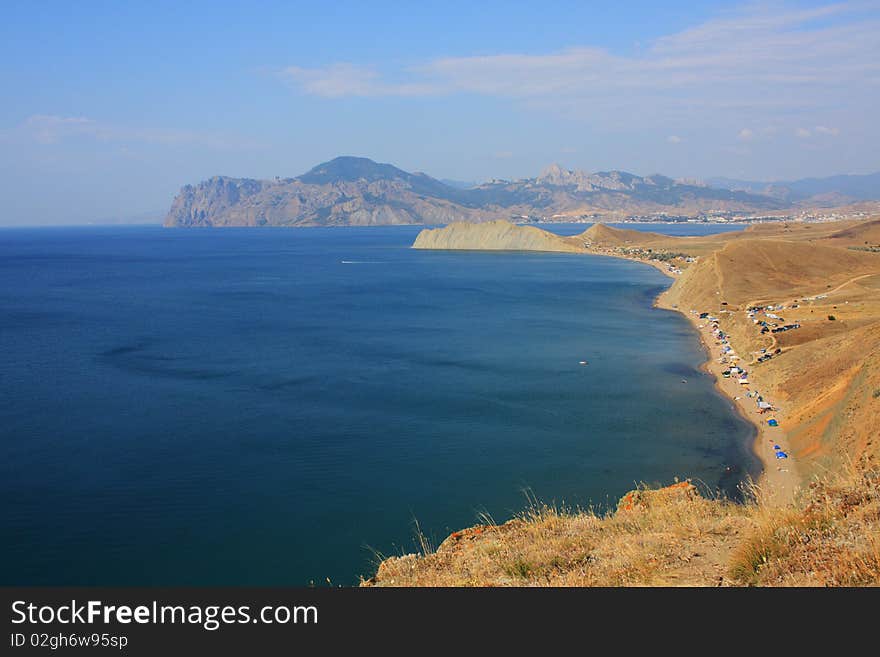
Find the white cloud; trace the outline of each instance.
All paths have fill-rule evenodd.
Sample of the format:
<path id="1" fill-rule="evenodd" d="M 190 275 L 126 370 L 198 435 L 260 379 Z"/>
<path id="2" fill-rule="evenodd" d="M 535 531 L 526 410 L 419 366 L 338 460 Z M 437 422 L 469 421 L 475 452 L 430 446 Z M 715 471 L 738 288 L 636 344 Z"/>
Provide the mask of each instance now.
<path id="1" fill-rule="evenodd" d="M 679 136 L 675 135 L 671 135 L 667 137 L 667 142 L 673 144 L 677 144 L 681 143 L 682 139 Z"/>
<path id="2" fill-rule="evenodd" d="M 45 145 L 52 145 L 74 138 L 87 138 L 110 142 L 140 142 L 166 144 L 195 144 L 218 150 L 261 147 L 255 142 L 241 139 L 196 132 L 163 130 L 125 127 L 104 123 L 85 117 L 68 117 L 56 115 L 37 114 L 27 117 L 14 132 L 23 138 Z"/>
<path id="3" fill-rule="evenodd" d="M 697 112 L 709 119 L 736 116 L 759 124 L 784 115 L 790 121 L 808 112 L 818 124 L 823 116 L 841 112 L 841 105 L 854 108 L 880 103 L 880 15 L 877 4 L 842 3 L 806 9 L 777 4 L 753 4 L 682 31 L 662 37 L 628 55 L 585 44 L 545 54 L 506 53 L 443 57 L 387 72 L 343 62 L 315 68 L 290 66 L 279 73 L 305 93 L 326 98 L 476 94 L 520 101 L 535 110 L 584 119 L 604 119 L 622 124 L 645 119 L 646 108 L 654 120 L 680 118 L 691 121 Z"/>
<path id="4" fill-rule="evenodd" d="M 52 115 L 33 115 L 26 118 L 23 125 L 23 130 L 30 135 L 38 142 L 44 144 L 53 144 L 64 138 L 79 135 L 97 135 L 100 131 L 99 127 L 93 120 L 83 117 L 64 117 Z"/>
<path id="5" fill-rule="evenodd" d="M 840 132 L 839 128 L 819 125 L 810 128 L 799 127 L 794 132 L 795 136 L 801 139 L 808 139 L 814 136 L 819 135 L 829 137 L 835 137 L 839 136 Z"/>
<path id="6" fill-rule="evenodd" d="M 739 141 L 751 141 L 754 137 L 754 131 L 748 128 L 744 128 L 739 131 L 738 136 Z"/>
<path id="7" fill-rule="evenodd" d="M 287 67 L 279 72 L 281 77 L 300 86 L 306 93 L 327 98 L 388 96 L 412 96 L 429 95 L 440 92 L 431 85 L 423 83 L 389 83 L 381 80 L 379 73 L 371 68 L 343 62 L 320 68 L 309 69 L 296 66 Z"/>
<path id="8" fill-rule="evenodd" d="M 840 130 L 838 128 L 834 127 L 816 126 L 814 129 L 816 133 L 824 135 L 833 136 L 837 136 L 840 134 Z"/>
<path id="9" fill-rule="evenodd" d="M 512 151 L 498 151 L 493 154 L 493 157 L 499 159 L 508 159 L 514 156 Z"/>

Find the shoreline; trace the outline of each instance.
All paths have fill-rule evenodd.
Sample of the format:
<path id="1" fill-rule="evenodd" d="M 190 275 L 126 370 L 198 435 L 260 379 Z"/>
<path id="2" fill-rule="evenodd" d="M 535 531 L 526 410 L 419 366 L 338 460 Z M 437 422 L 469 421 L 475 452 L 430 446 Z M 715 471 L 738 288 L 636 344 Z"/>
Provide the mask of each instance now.
<path id="1" fill-rule="evenodd" d="M 713 339 L 710 326 L 699 324 L 699 317 L 665 303 L 662 292 L 654 302 L 656 308 L 676 311 L 687 318 L 697 333 L 708 357 L 701 366 L 702 370 L 712 375 L 716 389 L 731 403 L 734 410 L 754 427 L 756 433 L 751 448 L 752 453 L 757 457 L 762 466 L 762 471 L 755 483 L 759 486 L 762 501 L 779 506 L 791 501 L 797 491 L 800 482 L 796 463 L 792 457 L 786 434 L 778 427 L 769 427 L 750 398 L 746 397 L 735 378 L 724 378 L 720 373 L 726 366 L 718 362 L 722 355 L 720 345 Z M 780 445 L 785 452 L 789 454 L 789 458 L 781 461 L 776 458 L 772 445 Z"/>
<path id="2" fill-rule="evenodd" d="M 722 355 L 719 344 L 714 340 L 708 323 L 701 325 L 698 316 L 666 301 L 664 297 L 670 288 L 666 287 L 653 301 L 653 306 L 660 309 L 677 312 L 687 319 L 697 334 L 708 358 L 700 365 L 700 369 L 713 377 L 715 389 L 730 402 L 734 411 L 754 428 L 755 434 L 750 450 L 761 464 L 761 472 L 755 484 L 759 487 L 761 501 L 778 506 L 784 505 L 793 499 L 800 485 L 796 462 L 792 459 L 786 435 L 779 427 L 774 428 L 771 436 L 770 428 L 758 413 L 748 397 L 736 394 L 738 384 L 733 378 L 727 379 L 720 375 L 724 366 L 717 361 Z M 651 261 L 623 255 L 585 250 L 584 254 L 612 257 L 652 266 L 670 279 L 677 279 L 660 261 Z M 780 465 L 772 448 L 777 443 L 790 457 L 783 461 L 784 467 Z"/>

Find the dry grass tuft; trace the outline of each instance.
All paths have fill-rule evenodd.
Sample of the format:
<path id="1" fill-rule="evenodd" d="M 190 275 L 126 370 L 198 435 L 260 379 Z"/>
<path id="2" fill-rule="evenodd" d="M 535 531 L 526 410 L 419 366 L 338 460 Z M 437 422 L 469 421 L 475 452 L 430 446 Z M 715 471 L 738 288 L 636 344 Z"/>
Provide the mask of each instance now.
<path id="1" fill-rule="evenodd" d="M 855 586 L 880 584 L 880 471 L 848 468 L 841 475 L 812 482 L 804 501 L 798 508 L 779 511 L 764 508 L 756 514 L 755 527 L 737 549 L 731 563 L 730 575 L 737 583 L 766 586 Z"/>
<path id="2" fill-rule="evenodd" d="M 386 586 L 647 586 L 670 585 L 846 586 L 880 584 L 880 471 L 851 468 L 842 476 L 813 483 L 800 503 L 781 508 L 765 504 L 759 490 L 754 490 L 744 505 L 700 495 L 688 481 L 655 491 L 642 487 L 625 495 L 615 512 L 603 516 L 591 510 L 569 510 L 532 502 L 521 515 L 503 524 L 486 523 L 452 534 L 434 551 L 385 559 L 374 577 L 362 584 Z"/>

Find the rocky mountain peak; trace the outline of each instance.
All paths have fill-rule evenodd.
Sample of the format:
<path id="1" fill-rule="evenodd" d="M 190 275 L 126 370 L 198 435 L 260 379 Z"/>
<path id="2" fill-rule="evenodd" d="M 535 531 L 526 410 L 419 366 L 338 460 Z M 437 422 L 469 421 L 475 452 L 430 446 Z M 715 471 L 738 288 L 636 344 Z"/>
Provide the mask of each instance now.
<path id="1" fill-rule="evenodd" d="M 539 175 L 535 181 L 540 184 L 557 185 L 565 185 L 570 184 L 573 172 L 562 167 L 558 163 L 553 163 L 546 167 Z"/>
<path id="2" fill-rule="evenodd" d="M 307 184 L 329 184 L 341 182 L 353 182 L 364 180 L 371 182 L 378 180 L 397 179 L 407 179 L 413 175 L 389 164 L 378 163 L 368 158 L 351 156 L 340 156 L 316 166 L 296 179 Z"/>

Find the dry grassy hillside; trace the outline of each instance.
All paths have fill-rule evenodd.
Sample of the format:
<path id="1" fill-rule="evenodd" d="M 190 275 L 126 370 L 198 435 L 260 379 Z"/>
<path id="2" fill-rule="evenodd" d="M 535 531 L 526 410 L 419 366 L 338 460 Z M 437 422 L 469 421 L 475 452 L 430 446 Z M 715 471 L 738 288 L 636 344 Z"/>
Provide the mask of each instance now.
<path id="1" fill-rule="evenodd" d="M 656 233 L 610 227 L 602 223 L 597 223 L 578 236 L 582 241 L 599 244 L 606 246 L 622 246 L 630 244 L 643 245 L 666 240 L 667 236 Z"/>
<path id="2" fill-rule="evenodd" d="M 775 237 L 771 239 L 736 239 L 720 246 L 689 269 L 668 293 L 667 297 L 694 307 L 705 306 L 707 310 L 721 310 L 720 302 L 725 302 L 732 307 L 758 303 L 768 303 L 780 297 L 795 298 L 823 293 L 861 275 L 877 272 L 877 259 L 874 254 L 827 245 L 823 242 L 783 241 Z"/>
<path id="3" fill-rule="evenodd" d="M 800 296 L 818 294 L 842 284 L 855 277 L 877 271 L 877 259 L 871 254 L 827 246 L 820 242 L 790 242 L 777 239 L 732 241 L 714 254 L 714 265 L 717 269 L 718 291 L 726 302 L 737 305 L 749 303 L 774 300 L 781 296 L 796 298 Z"/>
<path id="4" fill-rule="evenodd" d="M 836 245 L 857 246 L 880 246 L 880 219 L 856 224 L 833 233 L 829 238 L 829 242 Z"/>

